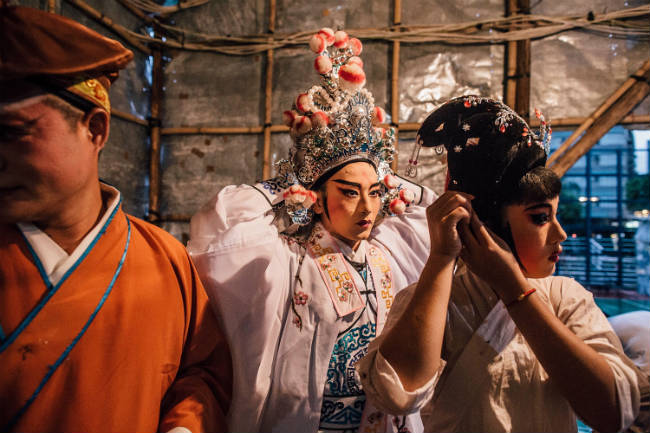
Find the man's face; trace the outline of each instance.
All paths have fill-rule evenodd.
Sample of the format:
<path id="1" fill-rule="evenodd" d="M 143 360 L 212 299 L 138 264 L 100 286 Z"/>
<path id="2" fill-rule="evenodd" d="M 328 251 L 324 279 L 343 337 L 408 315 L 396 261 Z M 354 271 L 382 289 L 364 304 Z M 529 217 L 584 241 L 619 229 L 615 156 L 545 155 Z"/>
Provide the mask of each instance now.
<path id="1" fill-rule="evenodd" d="M 536 278 L 542 278 L 551 275 L 555 270 L 555 266 L 560 256 L 562 249 L 561 244 L 567 236 L 556 217 L 558 203 L 559 199 L 557 197 L 541 202 L 522 205 L 510 205 L 505 208 L 506 219 L 510 226 L 517 254 L 524 268 L 524 273 L 527 277 Z"/>
<path id="2" fill-rule="evenodd" d="M 96 182 L 97 149 L 92 144 L 88 128 L 80 120 L 73 128 L 60 111 L 40 100 L 30 105 L 13 108 L 0 107 L 0 222 L 10 223 L 19 222 L 45 222 L 55 219 L 57 215 L 74 201 L 75 195 L 80 194 L 94 176 Z"/>
<path id="3" fill-rule="evenodd" d="M 343 240 L 356 250 L 360 240 L 368 238 L 372 229 L 381 206 L 381 199 L 382 191 L 377 174 L 373 166 L 366 162 L 357 162 L 346 165 L 325 182 L 325 195 L 318 193 L 318 201 L 314 210 L 321 215 L 323 224 L 330 233 Z"/>

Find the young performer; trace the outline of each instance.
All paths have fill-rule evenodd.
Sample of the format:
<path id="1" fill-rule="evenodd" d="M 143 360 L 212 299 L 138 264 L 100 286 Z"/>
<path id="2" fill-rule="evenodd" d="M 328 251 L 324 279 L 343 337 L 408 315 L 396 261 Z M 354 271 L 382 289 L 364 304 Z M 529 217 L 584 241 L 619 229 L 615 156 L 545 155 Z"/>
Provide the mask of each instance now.
<path id="1" fill-rule="evenodd" d="M 23 432 L 158 432 L 191 433 L 224 431 L 231 390 L 232 371 L 228 346 L 208 303 L 208 299 L 184 247 L 168 233 L 122 212 L 120 191 L 98 180 L 98 156 L 108 138 L 110 115 L 108 88 L 134 55 L 122 45 L 64 17 L 35 9 L 6 6 L 1 2 L 0 19 L 0 430 Z"/>
<path id="2" fill-rule="evenodd" d="M 623 354 L 618 339 L 589 292 L 572 279 L 551 276 L 562 251 L 561 243 L 567 238 L 556 217 L 561 182 L 555 174 L 544 167 L 551 133 L 540 113 L 541 131 L 537 136 L 517 114 L 498 101 L 466 95 L 446 103 L 427 117 L 418 134 L 424 146 L 444 146 L 448 152 L 449 190 L 427 210 L 431 240 L 430 256 L 417 284 L 399 294 L 383 335 L 375 341 L 359 368 L 369 400 L 390 413 L 408 413 L 423 407 L 430 398 L 432 403 L 423 411 L 425 431 L 481 432 L 486 431 L 539 432 L 577 431 L 576 415 L 599 431 L 618 431 L 633 422 L 639 403 L 637 376 L 630 361 Z"/>
<path id="3" fill-rule="evenodd" d="M 279 177 L 253 186 L 227 186 L 192 219 L 188 248 L 225 327 L 233 354 L 235 380 L 233 404 L 228 418 L 231 431 L 268 432 L 365 431 L 366 427 L 386 432 L 413 426 L 405 417 L 388 417 L 368 404 L 353 366 L 365 354 L 368 343 L 381 329 L 396 292 L 417 280 L 429 250 L 424 207 L 435 199 L 432 192 L 392 175 L 389 164 L 393 158 L 394 131 L 378 125 L 384 122 L 384 111 L 374 105 L 372 95 L 364 88 L 365 76 L 360 58 L 361 42 L 342 33 L 325 28 L 312 38 L 310 46 L 317 54 L 315 65 L 323 81 L 297 97 L 293 110 L 283 113 L 294 141 L 289 159 L 280 163 Z"/>

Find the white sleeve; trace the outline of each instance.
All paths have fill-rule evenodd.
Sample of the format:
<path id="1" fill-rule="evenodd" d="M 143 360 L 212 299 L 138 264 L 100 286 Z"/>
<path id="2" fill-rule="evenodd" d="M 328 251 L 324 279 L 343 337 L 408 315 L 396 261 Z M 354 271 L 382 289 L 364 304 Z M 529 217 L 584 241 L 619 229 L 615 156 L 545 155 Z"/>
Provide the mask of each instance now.
<path id="1" fill-rule="evenodd" d="M 437 195 L 427 187 L 421 187 L 420 199 L 409 206 L 403 215 L 386 217 L 374 230 L 374 238 L 390 252 L 397 265 L 406 277 L 407 284 L 411 284 L 417 281 L 429 255 L 430 249 L 430 239 L 426 214 L 426 208 L 437 199 Z"/>
<path id="2" fill-rule="evenodd" d="M 614 374 L 620 411 L 621 425 L 619 430 L 625 430 L 634 420 L 638 414 L 640 403 L 640 396 L 638 379 L 635 366 L 629 358 L 625 356 L 619 340 L 605 316 L 595 303 L 593 295 L 572 279 L 564 277 L 553 277 L 550 290 L 551 301 L 554 305 L 557 317 L 575 334 L 606 359 Z"/>
<path id="3" fill-rule="evenodd" d="M 399 377 L 393 368 L 380 352 L 379 348 L 386 332 L 392 328 L 400 317 L 411 299 L 416 285 L 412 285 L 398 293 L 391 308 L 386 324 L 381 334 L 369 344 L 368 353 L 357 363 L 356 368 L 358 372 L 366 395 L 378 409 L 393 415 L 405 415 L 416 412 L 422 408 L 430 399 L 433 394 L 436 384 L 446 362 L 441 359 L 441 366 L 433 377 L 421 387 L 413 391 L 406 391 Z"/>
<path id="4" fill-rule="evenodd" d="M 254 428 L 258 424 L 260 412 L 269 389 L 272 368 L 282 327 L 282 320 L 289 306 L 289 296 L 290 250 L 272 223 L 274 217 L 269 201 L 254 186 L 227 186 L 191 219 L 188 249 L 230 344 L 234 370 L 233 397 L 230 416 L 240 417 L 243 413 L 250 420 L 249 427 Z"/>

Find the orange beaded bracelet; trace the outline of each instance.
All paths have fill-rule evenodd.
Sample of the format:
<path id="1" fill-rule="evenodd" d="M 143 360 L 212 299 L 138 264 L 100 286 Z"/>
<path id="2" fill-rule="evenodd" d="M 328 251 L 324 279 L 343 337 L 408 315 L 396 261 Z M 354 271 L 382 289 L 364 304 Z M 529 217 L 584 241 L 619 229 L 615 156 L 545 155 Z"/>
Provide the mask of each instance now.
<path id="1" fill-rule="evenodd" d="M 523 300 L 527 297 L 535 292 L 536 292 L 536 288 L 530 288 L 530 289 L 521 294 L 516 298 L 505 305 L 507 309 L 516 303 L 517 303 Z"/>

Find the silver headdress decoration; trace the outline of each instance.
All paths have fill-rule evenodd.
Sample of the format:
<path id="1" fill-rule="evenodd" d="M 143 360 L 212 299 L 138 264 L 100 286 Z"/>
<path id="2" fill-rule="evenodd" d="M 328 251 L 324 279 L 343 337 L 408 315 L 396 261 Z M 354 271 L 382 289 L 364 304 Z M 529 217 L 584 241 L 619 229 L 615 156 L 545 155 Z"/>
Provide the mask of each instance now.
<path id="1" fill-rule="evenodd" d="M 383 109 L 375 106 L 371 93 L 363 87 L 366 81 L 362 60 L 358 56 L 362 50 L 362 44 L 357 38 L 349 38 L 345 32 L 323 28 L 310 39 L 310 48 L 318 55 L 314 64 L 323 84 L 314 86 L 305 93 L 298 95 L 291 110 L 283 112 L 284 123 L 291 127 L 291 135 L 295 143 L 290 152 L 289 166 L 283 162 L 285 169 L 290 168 L 303 186 L 309 188 L 324 174 L 336 167 L 353 160 L 367 160 L 373 163 L 382 177 L 390 171 L 389 164 L 393 160 L 395 136 L 393 128 L 383 128 L 378 125 L 384 123 L 386 115 Z"/>
<path id="2" fill-rule="evenodd" d="M 376 107 L 371 93 L 364 88 L 366 79 L 362 61 L 359 56 L 362 50 L 362 42 L 355 38 L 349 38 L 345 32 L 324 28 L 310 38 L 310 49 L 317 54 L 314 65 L 321 78 L 321 83 L 298 95 L 291 109 L 283 112 L 283 121 L 290 129 L 290 134 L 294 142 L 288 159 L 278 161 L 279 183 L 264 185 L 268 189 L 286 189 L 284 196 L 286 210 L 294 224 L 307 225 L 311 220 L 311 205 L 315 199 L 308 190 L 324 175 L 335 168 L 352 161 L 369 161 L 374 165 L 388 192 L 384 198 L 385 213 L 400 213 L 409 203 L 409 193 L 400 199 L 398 186 L 388 186 L 395 183 L 390 166 L 395 154 L 395 133 L 392 127 L 385 128 L 380 125 L 386 122 L 386 113 L 382 108 Z"/>

